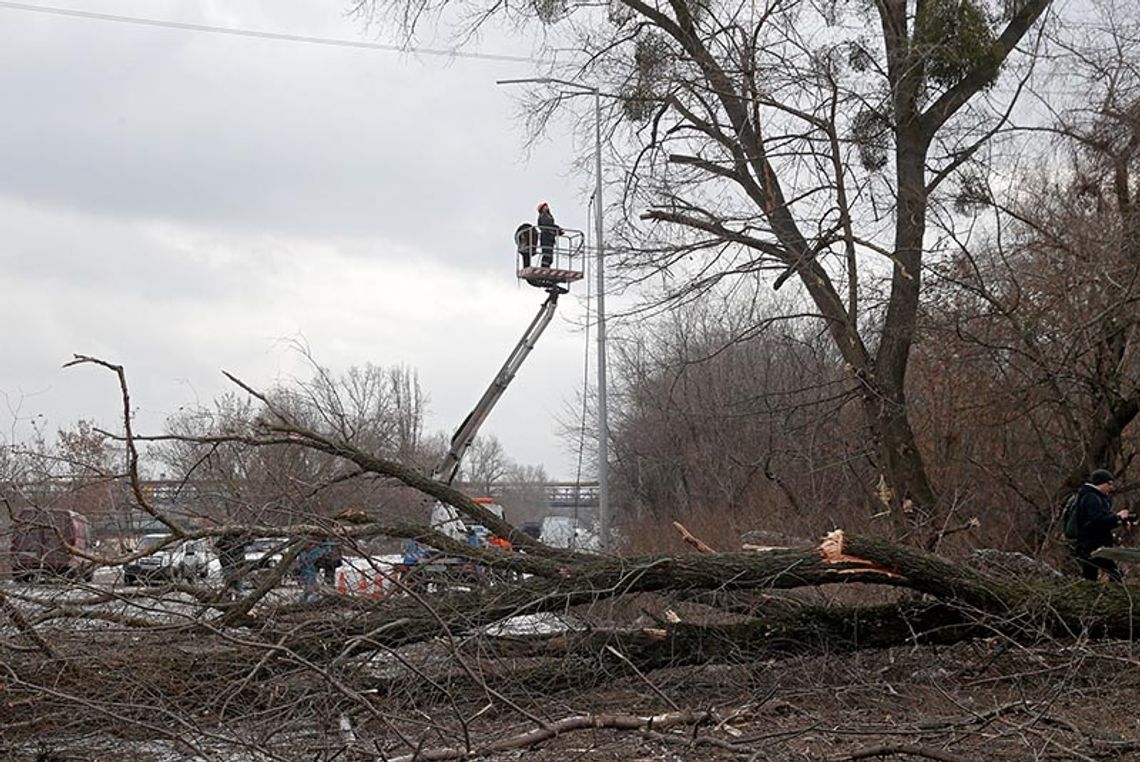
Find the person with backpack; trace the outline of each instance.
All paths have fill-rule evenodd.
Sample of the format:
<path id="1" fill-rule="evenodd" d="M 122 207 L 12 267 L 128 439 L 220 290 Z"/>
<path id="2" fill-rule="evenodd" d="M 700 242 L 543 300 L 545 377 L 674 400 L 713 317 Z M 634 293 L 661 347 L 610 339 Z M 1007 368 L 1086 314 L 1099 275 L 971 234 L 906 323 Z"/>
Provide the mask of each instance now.
<path id="1" fill-rule="evenodd" d="M 293 571 L 295 575 L 301 582 L 302 590 L 299 600 L 300 603 L 306 603 L 319 598 L 320 593 L 318 573 L 318 562 L 327 552 L 332 543 L 309 542 L 295 558 Z"/>
<path id="2" fill-rule="evenodd" d="M 1095 582 L 1102 569 L 1112 581 L 1122 582 L 1122 574 L 1115 561 L 1105 558 L 1092 558 L 1091 554 L 1098 548 L 1114 546 L 1113 530 L 1123 523 L 1131 521 L 1132 517 L 1128 510 L 1113 511 L 1111 496 L 1115 488 L 1115 478 L 1109 470 L 1097 469 L 1090 474 L 1088 480 L 1081 486 L 1066 513 L 1064 527 L 1066 536 L 1070 541 L 1070 552 L 1083 578 Z"/>
<path id="3" fill-rule="evenodd" d="M 531 268 L 531 260 L 536 251 L 538 244 L 538 231 L 534 226 L 529 223 L 523 223 L 516 230 L 515 235 L 515 239 L 517 251 L 522 259 L 522 268 Z"/>

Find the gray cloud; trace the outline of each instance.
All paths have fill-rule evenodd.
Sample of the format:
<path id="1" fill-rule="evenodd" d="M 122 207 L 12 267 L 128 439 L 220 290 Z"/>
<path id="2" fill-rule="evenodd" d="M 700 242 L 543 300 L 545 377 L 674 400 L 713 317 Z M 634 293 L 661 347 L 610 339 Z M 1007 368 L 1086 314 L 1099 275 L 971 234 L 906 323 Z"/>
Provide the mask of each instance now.
<path id="1" fill-rule="evenodd" d="M 560 190 L 567 157 L 547 148 L 526 166 L 517 161 L 521 140 L 513 122 L 511 94 L 494 86 L 494 78 L 518 73 L 519 65 L 467 60 L 451 65 L 394 54 L 330 48 L 19 14 L 6 11 L 0 90 L 14 117 L 0 124 L 0 195 L 110 215 L 167 219 L 247 230 L 267 229 L 307 236 L 375 236 L 436 247 L 442 256 L 471 259 L 457 246 L 497 246 L 516 218 L 528 219 L 538 197 L 554 196 L 555 208 L 570 209 L 570 199 Z M 353 26 L 342 20 L 336 31 L 346 35 Z"/>

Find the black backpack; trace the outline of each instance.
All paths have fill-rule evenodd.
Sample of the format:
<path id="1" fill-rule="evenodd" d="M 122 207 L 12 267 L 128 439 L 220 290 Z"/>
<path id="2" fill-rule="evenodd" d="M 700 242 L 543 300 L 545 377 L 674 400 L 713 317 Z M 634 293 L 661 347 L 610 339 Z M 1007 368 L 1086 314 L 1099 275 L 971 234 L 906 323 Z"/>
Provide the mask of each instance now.
<path id="1" fill-rule="evenodd" d="M 1077 506 L 1079 499 L 1079 493 L 1075 492 L 1067 498 L 1063 504 L 1060 520 L 1060 525 L 1063 536 L 1069 540 L 1076 540 L 1079 530 L 1079 526 Z"/>
<path id="2" fill-rule="evenodd" d="M 538 230 L 529 223 L 523 223 L 515 230 L 514 239 L 519 252 L 528 251 L 532 253 L 537 246 Z"/>

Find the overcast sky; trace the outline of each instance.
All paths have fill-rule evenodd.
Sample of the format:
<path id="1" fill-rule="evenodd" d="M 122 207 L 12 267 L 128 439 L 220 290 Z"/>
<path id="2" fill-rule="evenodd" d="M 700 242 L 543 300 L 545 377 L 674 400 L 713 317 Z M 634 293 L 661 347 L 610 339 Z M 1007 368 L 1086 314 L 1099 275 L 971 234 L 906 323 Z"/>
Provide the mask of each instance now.
<path id="1" fill-rule="evenodd" d="M 181 406 L 210 400 L 227 389 L 223 368 L 260 388 L 305 370 L 289 341 L 306 341 L 319 363 L 338 371 L 357 364 L 406 365 L 416 369 L 432 403 L 427 429 L 452 431 L 484 390 L 542 302 L 544 293 L 516 282 L 511 234 L 518 223 L 533 220 L 536 202 L 547 199 L 561 225 L 585 230 L 593 178 L 573 173 L 573 161 L 584 149 L 567 134 L 553 135 L 528 156 L 518 114 L 520 92 L 496 86 L 495 79 L 539 74 L 533 64 L 434 57 L 257 39 L 47 15 L 0 6 L 0 265 L 2 272 L 0 382 L 4 439 L 19 440 L 36 419 L 51 433 L 84 417 L 116 428 L 119 399 L 113 376 L 92 367 L 61 368 L 74 352 L 93 355 L 126 366 L 140 430 L 156 434 L 165 418 Z M 581 327 L 587 287 L 579 283 L 482 431 L 498 436 L 514 461 L 545 466 L 552 478 L 574 478 L 577 458 L 558 440 L 555 417 L 581 388 L 588 349 Z M 370 39 L 336 0 L 169 1 L 165 0 L 62 0 L 49 5 L 180 22 L 360 41 Z M 526 56 L 531 47 L 485 42 L 472 50 Z"/>

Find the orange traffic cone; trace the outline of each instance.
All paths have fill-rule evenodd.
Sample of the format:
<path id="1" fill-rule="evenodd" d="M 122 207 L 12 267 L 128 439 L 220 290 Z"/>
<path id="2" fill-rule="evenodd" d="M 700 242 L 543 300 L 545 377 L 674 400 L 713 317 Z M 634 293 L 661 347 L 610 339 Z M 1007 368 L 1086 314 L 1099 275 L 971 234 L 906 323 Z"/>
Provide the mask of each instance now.
<path id="1" fill-rule="evenodd" d="M 337 574 L 336 590 L 338 594 L 343 595 L 347 593 L 347 582 L 345 573 L 343 570 L 339 570 Z"/>

